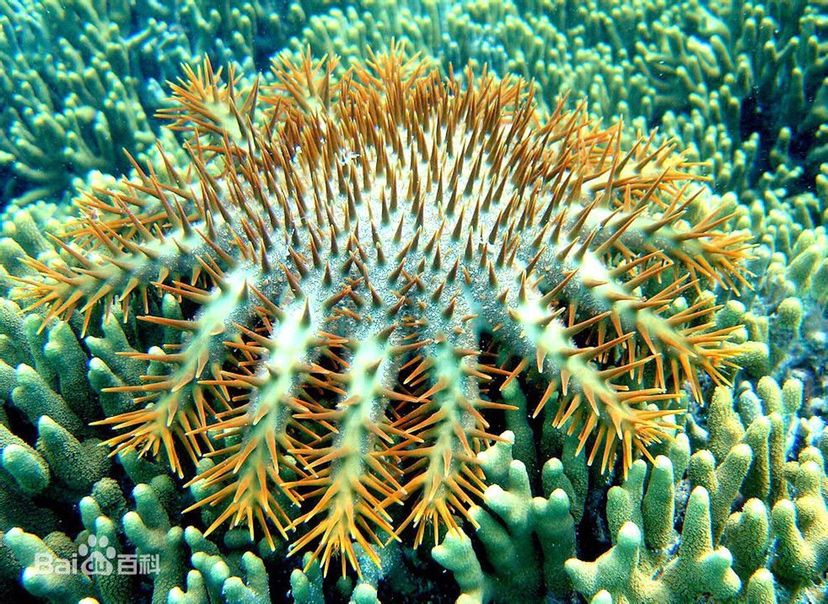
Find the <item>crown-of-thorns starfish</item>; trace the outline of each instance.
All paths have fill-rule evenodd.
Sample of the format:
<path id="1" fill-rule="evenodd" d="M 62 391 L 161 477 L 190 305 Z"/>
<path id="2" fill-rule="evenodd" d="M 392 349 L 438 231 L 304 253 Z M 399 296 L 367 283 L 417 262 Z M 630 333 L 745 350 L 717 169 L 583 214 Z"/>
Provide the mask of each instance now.
<path id="1" fill-rule="evenodd" d="M 420 60 L 404 60 L 396 48 L 336 78 L 334 60 L 274 63 L 275 87 L 240 86 L 231 72 L 226 84 L 206 61 L 174 87 L 174 106 L 162 114 L 189 137 L 187 169 L 176 168 L 162 151 L 164 171 L 136 168 L 138 177 L 114 190 L 92 190 L 79 202 L 83 217 L 62 245 L 66 263 L 49 266 L 30 261 L 42 275 L 25 283 L 35 306 L 46 305 L 49 319 L 82 315 L 85 330 L 93 314 L 116 303 L 181 335 L 180 341 L 133 356 L 166 369 L 114 390 L 134 393 L 137 410 L 103 420 L 120 433 L 108 442 L 115 449 L 165 454 L 175 472 L 184 473 L 179 453 L 214 461 L 191 481 L 206 495 L 191 508 L 214 505 L 219 512 L 208 533 L 226 521 L 259 526 L 268 542 L 298 528 L 291 552 L 311 547 L 326 569 L 335 554 L 359 571 L 356 543 L 376 562 L 379 543 L 413 525 L 416 546 L 429 526 L 455 528 L 485 487 L 475 454 L 498 438 L 488 431 L 487 414 L 510 412 L 499 391 L 515 378 L 537 394 L 537 414 L 546 405 L 555 425 L 576 434 L 590 461 L 611 467 L 618 452 L 623 470 L 669 432 L 683 384 L 699 397 L 701 372 L 722 383 L 734 352 L 727 329 L 715 329 L 711 302 L 702 283 L 732 289 L 744 281 L 745 237 L 717 230 L 726 220 L 669 142 L 656 147 L 652 134 L 623 149 L 620 125 L 605 129 L 590 121 L 584 108 L 540 116 L 527 82 L 484 75 L 443 76 Z M 165 315 L 159 302 L 164 295 L 179 300 L 180 316 Z M 673 303 L 680 296 L 691 300 L 678 311 Z"/>

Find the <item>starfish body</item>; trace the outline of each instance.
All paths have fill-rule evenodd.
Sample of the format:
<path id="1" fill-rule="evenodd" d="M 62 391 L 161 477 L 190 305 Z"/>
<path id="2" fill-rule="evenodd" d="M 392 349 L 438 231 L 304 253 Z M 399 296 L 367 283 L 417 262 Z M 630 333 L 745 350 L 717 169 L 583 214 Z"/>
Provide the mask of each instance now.
<path id="1" fill-rule="evenodd" d="M 541 393 L 535 413 L 554 404 L 553 423 L 576 434 L 589 459 L 607 469 L 618 455 L 622 469 L 671 431 L 683 383 L 698 397 L 701 372 L 722 383 L 736 349 L 728 340 L 732 329 L 715 329 L 711 299 L 700 294 L 704 282 L 734 290 L 744 279 L 745 237 L 718 230 L 725 220 L 680 154 L 648 137 L 623 150 L 620 125 L 603 130 L 588 119 L 584 108 L 538 116 L 530 84 L 486 75 L 443 76 L 420 60 L 406 61 L 396 49 L 335 79 L 334 60 L 274 65 L 277 87 L 240 89 L 231 73 L 227 84 L 206 62 L 174 87 L 175 106 L 162 114 L 189 137 L 187 170 L 175 168 L 164 153 L 165 174 L 136 167 L 139 177 L 116 190 L 90 192 L 80 201 L 83 217 L 62 244 L 67 262 L 49 267 L 32 261 L 42 276 L 25 283 L 34 306 L 47 306 L 47 319 L 81 314 L 86 328 L 95 312 L 116 302 L 148 321 L 182 333 L 178 342 L 134 356 L 165 368 L 119 390 L 134 393 L 137 410 L 99 422 L 114 426 L 113 453 L 128 448 L 166 456 L 175 472 L 184 475 L 181 451 L 194 461 L 208 456 L 214 463 L 192 479 L 208 493 L 191 507 L 216 506 L 221 511 L 207 533 L 226 522 L 259 526 L 268 541 L 300 527 L 290 551 L 311 548 L 327 569 L 335 554 L 359 571 L 359 550 L 378 563 L 377 546 L 413 525 L 415 546 L 429 528 L 454 528 L 486 486 L 475 455 L 498 437 L 489 432 L 488 414 L 511 411 L 498 392 L 513 379 L 531 379 Z M 158 300 L 166 294 L 180 301 L 180 317 L 162 313 Z M 691 300 L 681 311 L 671 305 L 680 295 Z"/>

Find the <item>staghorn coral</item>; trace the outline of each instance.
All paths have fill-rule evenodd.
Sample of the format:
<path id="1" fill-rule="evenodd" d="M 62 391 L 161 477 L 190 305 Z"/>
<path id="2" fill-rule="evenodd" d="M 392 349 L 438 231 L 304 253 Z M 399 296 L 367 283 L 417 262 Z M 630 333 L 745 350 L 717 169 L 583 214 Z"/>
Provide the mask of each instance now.
<path id="1" fill-rule="evenodd" d="M 194 62 L 206 55 L 222 63 L 237 63 L 249 74 L 266 67 L 270 55 L 281 49 L 312 13 L 329 3 L 315 0 L 284 2 L 273 0 L 250 0 L 242 2 L 205 2 L 198 0 L 161 0 L 104 2 L 99 0 L 1 0 L 0 5 L 0 58 L 5 68 L 0 78 L 0 200 L 22 206 L 38 200 L 62 200 L 73 191 L 73 185 L 98 172 L 117 175 L 129 173 L 132 167 L 123 149 L 144 160 L 151 158 L 160 123 L 152 117 L 165 101 L 164 82 L 175 77 L 182 62 Z"/>
<path id="2" fill-rule="evenodd" d="M 210 459 L 191 483 L 200 500 L 189 508 L 218 508 L 207 535 L 223 523 L 257 525 L 269 543 L 297 528 L 290 552 L 311 549 L 326 571 L 334 554 L 360 571 L 359 551 L 379 566 L 376 544 L 413 524 L 417 546 L 429 526 L 454 528 L 486 486 L 474 455 L 495 439 L 484 414 L 513 408 L 486 384 L 506 374 L 505 386 L 531 365 L 542 394 L 536 413 L 558 392 L 554 426 L 565 426 L 603 467 L 629 468 L 634 457 L 665 436 L 685 380 L 699 399 L 701 372 L 722 384 L 737 350 L 727 342 L 735 327 L 715 328 L 711 299 L 701 293 L 702 282 L 734 289 L 744 281 L 745 236 L 715 230 L 726 220 L 669 144 L 653 147 L 651 137 L 622 150 L 620 128 L 600 129 L 581 110 L 538 117 L 530 88 L 520 80 L 444 78 L 421 61 L 406 62 L 393 50 L 335 79 L 333 61 L 274 64 L 275 87 L 238 86 L 231 69 L 226 85 L 206 62 L 174 87 L 174 105 L 163 113 L 187 137 L 192 171 L 151 170 L 116 190 L 91 190 L 81 202 L 83 216 L 61 246 L 65 262 L 27 261 L 42 278 L 23 278 L 25 295 L 51 319 L 79 317 L 85 330 L 95 314 L 118 304 L 124 314 L 177 333 L 164 347 L 124 354 L 152 366 L 140 381 L 105 390 L 133 394 L 137 409 L 96 422 L 114 426 L 113 451 L 163 454 L 176 474 L 184 475 L 185 460 Z M 164 312 L 160 303 L 165 292 L 179 299 L 178 312 Z M 679 309 L 671 301 L 696 293 L 694 301 Z"/>
<path id="3" fill-rule="evenodd" d="M 518 594 L 533 600 L 576 592 L 589 600 L 604 591 L 616 602 L 684 602 L 710 598 L 716 601 L 749 602 L 761 601 L 800 602 L 819 601 L 825 586 L 825 573 L 828 568 L 828 519 L 824 424 L 816 417 L 798 417 L 806 406 L 800 381 L 792 378 L 781 384 L 765 375 L 754 384 L 744 382 L 734 389 L 718 387 L 712 393 L 706 431 L 697 424 L 687 425 L 687 433 L 653 447 L 657 462 L 650 467 L 641 460 L 635 462 L 621 485 L 609 486 L 594 471 L 588 476 L 590 493 L 607 493 L 592 504 L 582 501 L 574 487 L 581 471 L 566 456 L 567 444 L 552 445 L 553 456 L 544 466 L 542 481 L 518 459 L 513 459 L 517 442 L 512 433 L 478 456 L 492 486 L 470 513 L 481 520 L 472 540 L 465 535 L 448 534 L 431 552 L 435 559 L 453 573 L 462 593 L 459 601 L 508 601 Z M 538 534 L 538 540 L 526 540 L 527 530 Z"/>

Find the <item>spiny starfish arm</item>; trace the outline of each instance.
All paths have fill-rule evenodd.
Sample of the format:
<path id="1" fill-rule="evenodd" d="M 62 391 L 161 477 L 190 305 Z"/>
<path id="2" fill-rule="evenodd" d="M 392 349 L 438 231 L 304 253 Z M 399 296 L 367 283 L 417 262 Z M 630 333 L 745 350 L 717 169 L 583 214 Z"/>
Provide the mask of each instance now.
<path id="1" fill-rule="evenodd" d="M 392 391 L 398 379 L 401 337 L 394 325 L 376 333 L 367 325 L 355 330 L 356 334 L 347 347 L 352 353 L 346 356 L 347 367 L 327 377 L 342 392 L 336 405 L 310 405 L 308 411 L 296 415 L 296 419 L 308 429 L 320 431 L 319 440 L 292 449 L 290 453 L 302 460 L 307 475 L 289 484 L 308 499 L 307 511 L 295 519 L 293 527 L 310 526 L 309 530 L 290 546 L 290 554 L 314 546 L 310 560 L 319 560 L 326 574 L 334 554 L 339 554 L 344 576 L 349 565 L 361 575 L 355 544 L 379 567 L 378 548 L 386 535 L 396 538 L 396 530 L 383 502 L 401 502 L 406 493 L 399 482 L 400 472 L 386 452 L 399 432 L 385 414 L 390 400 L 410 397 Z"/>
<path id="2" fill-rule="evenodd" d="M 259 77 L 255 78 L 251 86 L 242 92 L 233 65 L 229 66 L 226 79 L 222 77 L 222 68 L 215 70 L 206 56 L 202 62 L 194 67 L 184 66 L 184 77 L 170 84 L 172 93 L 170 106 L 157 111 L 156 117 L 170 122 L 169 129 L 194 135 L 195 139 L 209 147 L 211 141 L 220 145 L 223 139 L 239 144 L 250 141 L 253 127 L 258 121 L 257 110 L 261 110 L 259 103 Z"/>
<path id="3" fill-rule="evenodd" d="M 745 280 L 742 267 L 734 262 L 745 255 L 744 235 L 727 236 L 713 229 L 709 219 L 692 227 L 680 218 L 698 201 L 698 193 L 688 194 L 685 187 L 654 194 L 663 180 L 664 171 L 647 188 L 642 198 L 633 203 L 640 193 L 625 191 L 619 205 L 609 196 L 610 184 L 608 178 L 589 203 L 577 207 L 555 205 L 560 194 L 553 194 L 547 206 L 531 213 L 523 212 L 514 234 L 535 226 L 537 235 L 530 241 L 523 241 L 497 221 L 488 242 L 497 259 L 485 260 L 486 246 L 477 251 L 481 267 L 488 264 L 489 286 L 498 290 L 501 304 L 516 296 L 517 285 L 522 281 L 541 287 L 547 303 L 565 311 L 568 327 L 590 325 L 589 333 L 596 333 L 599 346 L 610 333 L 634 332 L 643 340 L 626 347 L 630 363 L 637 358 L 636 352 L 640 347 L 657 356 L 659 387 L 664 387 L 662 364 L 680 366 L 675 373 L 677 391 L 682 371 L 699 399 L 700 395 L 693 365 L 699 365 L 719 383 L 727 381 L 720 369 L 738 351 L 727 343 L 726 332 L 713 332 L 711 320 L 716 308 L 701 296 L 686 310 L 668 317 L 671 303 L 681 295 L 688 296 L 700 289 L 700 280 L 735 288 L 734 282 Z M 542 209 L 547 220 L 534 224 Z M 619 170 L 618 181 L 622 180 L 629 168 Z M 664 195 L 673 199 L 662 208 Z M 497 230 L 507 234 L 498 241 Z M 710 250 L 702 246 L 701 241 L 709 243 Z M 704 274 L 694 268 L 704 265 Z"/>
<path id="4" fill-rule="evenodd" d="M 172 470 L 183 477 L 183 469 L 174 443 L 180 443 L 194 464 L 202 454 L 202 446 L 211 451 L 212 445 L 203 432 L 199 432 L 216 412 L 208 401 L 223 400 L 221 396 L 207 396 L 209 388 L 200 382 L 207 377 L 218 378 L 225 358 L 225 342 L 236 340 L 239 331 L 237 325 L 250 319 L 252 314 L 250 285 L 247 280 L 250 273 L 220 274 L 221 283 L 210 291 L 179 285 L 179 295 L 196 298 L 203 304 L 192 321 L 150 315 L 138 317 L 144 321 L 183 331 L 182 343 L 168 346 L 168 350 L 151 350 L 146 353 L 128 352 L 129 357 L 152 363 L 159 369 L 142 377 L 142 383 L 108 388 L 106 392 L 125 392 L 135 395 L 134 403 L 145 408 L 99 420 L 95 425 L 109 425 L 121 433 L 107 441 L 114 454 L 126 449 L 134 448 L 143 454 L 147 452 L 157 455 L 162 444 Z"/>
<path id="5" fill-rule="evenodd" d="M 580 325 L 568 325 L 560 320 L 561 312 L 547 304 L 538 290 L 528 288 L 518 305 L 507 309 L 509 317 L 495 335 L 503 342 L 508 341 L 515 352 L 532 363 L 547 382 L 547 387 L 536 409 L 536 415 L 557 391 L 561 394 L 553 424 L 558 427 L 569 424 L 571 432 L 579 430 L 579 451 L 584 448 L 590 436 L 594 436 L 588 458 L 590 465 L 601 451 L 601 466 L 603 471 L 613 463 L 617 445 L 621 447 L 624 472 L 631 465 L 634 452 L 647 455 L 646 446 L 667 436 L 676 427 L 660 418 L 675 414 L 675 410 L 654 410 L 641 408 L 641 404 L 677 398 L 672 394 L 665 394 L 663 389 L 643 387 L 639 384 L 629 385 L 617 384 L 613 381 L 628 374 L 634 374 L 654 360 L 655 356 L 633 357 L 632 361 L 625 360 L 627 346 L 632 346 L 630 334 L 624 334 L 595 346 L 580 346 L 574 338 L 582 330 Z"/>
<path id="6" fill-rule="evenodd" d="M 84 314 L 84 331 L 95 309 L 103 304 L 107 310 L 116 301 L 121 304 L 126 320 L 131 309 L 130 300 L 136 295 L 140 296 L 144 313 L 149 311 L 148 295 L 158 284 L 173 284 L 176 295 L 182 287 L 215 284 L 213 267 L 227 266 L 227 259 L 238 255 L 233 248 L 239 239 L 238 227 L 233 225 L 231 217 L 206 218 L 201 210 L 188 215 L 186 208 L 199 207 L 198 196 L 189 192 L 190 197 L 179 196 L 176 206 L 180 212 L 154 207 L 159 203 L 145 202 L 144 187 L 125 181 L 123 186 L 136 200 L 140 198 L 143 207 L 131 208 L 123 192 L 87 194 L 81 204 L 84 217 L 72 227 L 69 243 L 56 240 L 64 253 L 65 262 L 47 267 L 35 260 L 28 260 L 41 274 L 41 278 L 26 280 L 27 290 L 22 297 L 35 300 L 30 308 L 44 306 L 48 308 L 43 324 L 55 317 L 66 319 L 76 311 Z M 173 195 L 164 196 L 168 207 L 172 202 Z M 195 298 L 195 292 L 189 292 L 188 297 Z"/>
<path id="7" fill-rule="evenodd" d="M 411 524 L 415 530 L 414 547 L 422 543 L 429 528 L 433 530 L 436 544 L 440 527 L 457 530 L 462 516 L 474 523 L 468 512 L 475 499 L 481 498 L 484 488 L 483 477 L 476 460 L 476 454 L 497 437 L 487 433 L 488 424 L 482 414 L 488 403 L 480 398 L 479 382 L 491 379 L 479 369 L 476 337 L 469 330 L 459 333 L 453 329 L 426 330 L 436 332 L 429 345 L 422 348 L 411 362 L 411 371 L 406 378 L 409 386 L 416 386 L 420 394 L 417 402 L 404 410 L 394 426 L 408 435 L 408 439 L 396 447 L 399 456 L 408 461 L 405 467 L 407 481 L 403 487 L 413 501 L 410 513 L 400 525 L 399 532 Z"/>
<path id="8" fill-rule="evenodd" d="M 638 256 L 653 253 L 670 260 L 676 272 L 688 272 L 694 281 L 718 284 L 727 289 L 736 289 L 737 284 L 748 286 L 740 262 L 749 251 L 748 234 L 722 232 L 718 229 L 733 216 L 724 214 L 716 203 L 711 203 L 705 186 L 696 183 L 704 179 L 684 171 L 691 166 L 669 152 L 670 142 L 652 150 L 652 139 L 640 139 L 626 155 L 620 149 L 621 125 L 597 136 L 573 137 L 569 133 L 585 127 L 583 122 L 572 120 L 564 141 L 543 147 L 551 166 L 541 181 L 522 189 L 525 199 L 514 208 L 507 206 L 508 214 L 500 215 L 488 243 L 495 244 L 493 233 L 509 233 L 510 222 L 518 233 L 531 232 L 533 252 L 547 245 L 558 255 L 566 254 L 580 258 L 588 249 L 598 257 L 633 260 Z M 573 170 L 573 156 L 580 160 Z M 573 197 L 580 203 L 571 204 Z"/>
<path id="9" fill-rule="evenodd" d="M 272 58 L 271 71 L 275 79 L 274 85 L 268 88 L 266 102 L 275 106 L 276 111 L 283 108 L 287 110 L 293 105 L 306 114 L 330 110 L 339 86 L 334 74 L 337 68 L 338 60 L 335 56 L 328 57 L 313 61 L 309 47 L 304 54 L 301 68 L 299 70 L 291 57 L 283 55 Z"/>
<path id="10" fill-rule="evenodd" d="M 223 506 L 222 511 L 208 529 L 208 535 L 228 520 L 233 527 L 246 522 L 252 537 L 255 523 L 259 525 L 272 549 L 275 545 L 267 522 L 274 525 L 284 539 L 290 526 L 290 517 L 284 508 L 291 502 L 297 505 L 301 499 L 286 482 L 306 474 L 289 456 L 288 451 L 299 444 L 288 431 L 298 413 L 307 412 L 310 404 L 302 390 L 322 383 L 326 372 L 315 363 L 325 348 L 339 343 L 338 339 L 320 335 L 324 315 L 305 299 L 294 299 L 278 312 L 278 318 L 270 314 L 275 308 L 266 309 L 265 333 L 260 333 L 245 328 L 243 341 L 233 345 L 238 369 L 221 371 L 221 377 L 207 382 L 223 389 L 240 392 L 231 402 L 230 409 L 216 414 L 214 422 L 195 431 L 209 433 L 215 441 L 228 441 L 228 446 L 209 454 L 220 461 L 190 481 L 208 488 L 209 494 L 185 511 L 207 506 Z"/>
<path id="11" fill-rule="evenodd" d="M 672 372 L 676 393 L 685 379 L 689 380 L 696 400 L 702 400 L 695 368 L 702 368 L 716 383 L 726 383 L 727 360 L 738 353 L 737 347 L 729 343 L 729 330 L 715 330 L 712 317 L 717 309 L 706 295 L 698 295 L 685 310 L 677 312 L 670 306 L 680 296 L 693 297 L 695 282 L 685 278 L 669 281 L 669 271 L 673 264 L 663 253 L 643 254 L 628 262 L 616 260 L 612 269 L 590 249 L 575 259 L 570 253 L 556 254 L 553 249 L 538 264 L 534 274 L 549 307 L 559 309 L 568 328 L 574 329 L 577 324 L 588 337 L 582 341 L 602 346 L 607 339 L 629 333 L 633 334 L 632 341 L 622 344 L 629 363 L 644 355 L 655 355 L 656 370 L 656 386 L 667 388 L 665 366 L 680 369 Z"/>

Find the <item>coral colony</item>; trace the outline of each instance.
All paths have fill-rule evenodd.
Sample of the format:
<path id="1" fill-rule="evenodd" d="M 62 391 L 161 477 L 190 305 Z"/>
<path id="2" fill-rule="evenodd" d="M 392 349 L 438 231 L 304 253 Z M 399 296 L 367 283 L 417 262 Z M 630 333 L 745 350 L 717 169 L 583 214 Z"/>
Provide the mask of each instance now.
<path id="1" fill-rule="evenodd" d="M 828 23 L 814 1 L 494 0 L 367 2 L 0 0 L 0 394 L 0 601 L 100 604 L 461 602 L 584 601 L 591 604 L 804 603 L 823 601 L 828 593 L 828 377 L 828 127 Z"/>
<path id="2" fill-rule="evenodd" d="M 627 149 L 621 146 L 619 126 L 602 130 L 577 109 L 537 120 L 531 87 L 519 79 L 442 77 L 436 70 L 393 51 L 334 79 L 334 60 L 275 65 L 276 86 L 241 90 L 203 63 L 174 88 L 174 106 L 162 112 L 175 129 L 189 133 L 190 168 L 146 173 L 118 189 L 90 191 L 81 201 L 82 218 L 61 246 L 68 256 L 67 265 L 32 264 L 44 279 L 26 279 L 27 297 L 49 308 L 44 320 L 82 315 L 85 330 L 96 311 L 120 304 L 124 313 L 184 334 L 158 349 L 126 354 L 165 368 L 108 391 L 133 393 L 137 409 L 101 420 L 119 432 L 108 441 L 115 453 L 128 449 L 164 455 L 179 476 L 202 456 L 216 463 L 191 480 L 208 493 L 188 509 L 218 505 L 222 510 L 205 535 L 226 521 L 260 529 L 272 548 L 275 537 L 290 538 L 293 552 L 310 548 L 326 570 L 335 554 L 359 571 L 355 543 L 379 566 L 376 549 L 386 538 L 399 539 L 410 524 L 418 546 L 431 525 L 437 542 L 440 527 L 456 528 L 486 486 L 474 456 L 499 436 L 489 433 L 488 411 L 510 409 L 498 392 L 525 372 L 542 393 L 533 414 L 557 398 L 554 425 L 577 435 L 580 450 L 606 470 L 618 458 L 625 475 L 634 459 L 671 429 L 683 381 L 699 399 L 701 373 L 723 385 L 737 349 L 727 341 L 737 326 L 718 328 L 712 319 L 716 308 L 700 291 L 703 282 L 734 288 L 744 281 L 745 236 L 716 230 L 730 217 L 705 204 L 704 192 L 673 147 L 643 138 Z M 180 300 L 182 316 L 165 316 L 158 301 L 165 292 Z M 671 306 L 680 294 L 693 301 L 677 313 Z M 488 385 L 499 375 L 508 376 L 496 389 Z"/>

